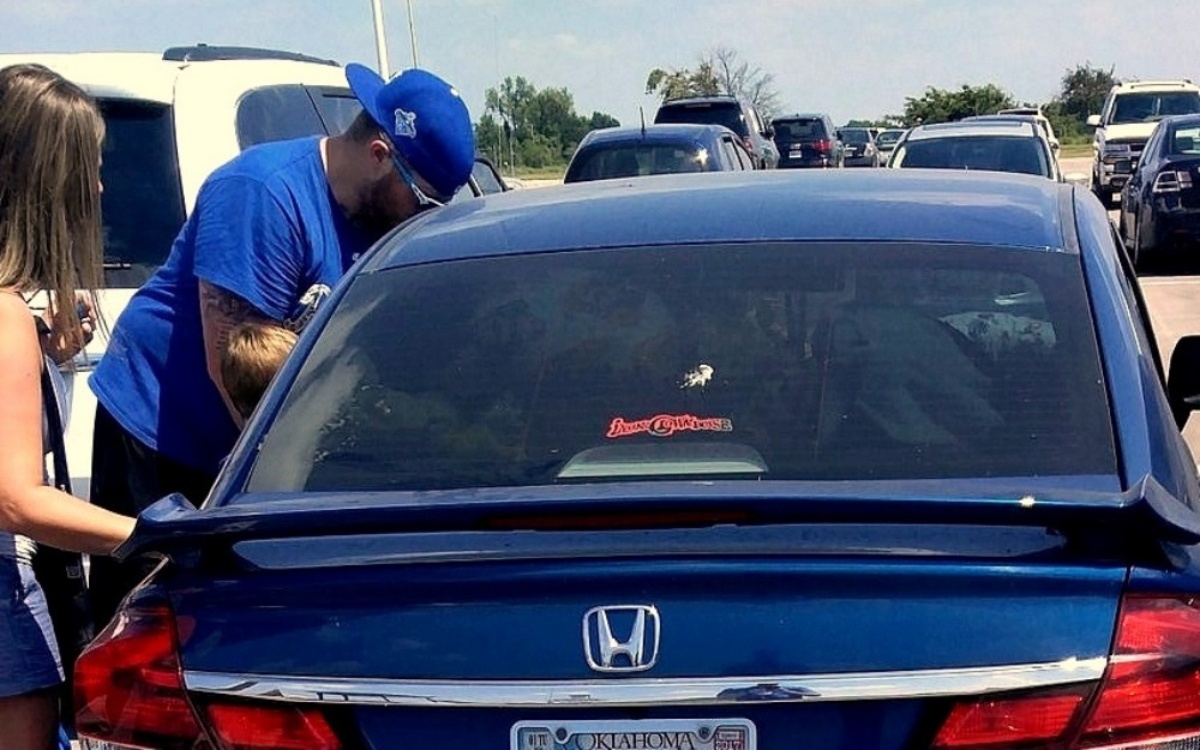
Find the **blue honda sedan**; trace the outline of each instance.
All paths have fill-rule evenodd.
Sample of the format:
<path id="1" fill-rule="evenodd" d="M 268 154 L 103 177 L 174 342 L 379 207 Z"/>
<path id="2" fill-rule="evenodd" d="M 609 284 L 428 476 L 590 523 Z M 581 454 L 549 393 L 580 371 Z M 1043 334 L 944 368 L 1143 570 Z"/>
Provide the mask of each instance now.
<path id="1" fill-rule="evenodd" d="M 166 557 L 77 664 L 78 731 L 91 742 L 159 748 L 504 748 L 508 750 L 1193 747 L 1200 737 L 1200 522 L 1196 468 L 1178 430 L 1194 375 L 1182 369 L 1169 398 L 1135 277 L 1098 201 L 1085 190 L 1037 177 L 923 169 L 670 176 L 516 191 L 429 211 L 399 228 L 359 262 L 316 317 L 255 415 L 202 509 L 170 496 L 146 511 L 124 553 Z"/>

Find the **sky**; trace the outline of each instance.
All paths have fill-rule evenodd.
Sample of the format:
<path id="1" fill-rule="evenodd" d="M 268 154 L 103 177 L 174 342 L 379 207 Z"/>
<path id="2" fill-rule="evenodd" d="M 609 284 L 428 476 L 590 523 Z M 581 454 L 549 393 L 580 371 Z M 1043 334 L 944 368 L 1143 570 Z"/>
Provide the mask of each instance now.
<path id="1" fill-rule="evenodd" d="M 723 45 L 773 77 L 784 111 L 828 112 L 836 123 L 901 113 L 907 97 L 919 97 L 926 89 L 995 83 L 1021 102 L 1045 102 L 1059 92 L 1064 72 L 1080 63 L 1110 69 L 1122 78 L 1200 78 L 1200 0 L 718 0 L 381 0 L 389 64 L 393 71 L 414 65 L 408 12 L 411 7 L 418 65 L 437 73 L 460 90 L 475 120 L 483 113 L 486 90 L 508 76 L 523 76 L 538 89 L 566 87 L 581 115 L 602 111 L 630 125 L 652 117 L 658 100 L 644 93 L 646 77 L 653 68 L 692 68 L 704 53 Z M 199 42 L 280 48 L 378 68 L 371 0 L 0 0 L 0 52 L 153 51 Z"/>

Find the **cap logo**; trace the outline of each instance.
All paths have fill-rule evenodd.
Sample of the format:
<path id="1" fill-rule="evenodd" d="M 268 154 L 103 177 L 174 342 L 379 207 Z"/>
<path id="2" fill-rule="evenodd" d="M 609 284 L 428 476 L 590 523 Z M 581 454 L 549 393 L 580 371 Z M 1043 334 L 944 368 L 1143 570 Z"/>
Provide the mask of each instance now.
<path id="1" fill-rule="evenodd" d="M 398 137 L 402 137 L 415 138 L 417 134 L 415 125 L 416 117 L 416 113 L 397 108 L 394 113 L 395 120 L 394 135 Z"/>

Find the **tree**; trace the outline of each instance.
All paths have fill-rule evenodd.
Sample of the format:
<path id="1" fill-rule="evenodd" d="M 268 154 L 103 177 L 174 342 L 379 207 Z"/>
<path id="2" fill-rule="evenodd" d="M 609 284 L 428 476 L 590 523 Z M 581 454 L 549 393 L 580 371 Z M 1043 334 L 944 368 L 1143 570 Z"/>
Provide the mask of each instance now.
<path id="1" fill-rule="evenodd" d="M 500 163 L 509 162 L 510 168 L 519 165 L 538 168 L 563 164 L 587 132 L 594 127 L 593 123 L 602 122 L 606 126 L 619 125 L 618 121 L 609 115 L 595 111 L 589 119 L 575 113 L 573 95 L 565 88 L 538 89 L 524 78 L 505 78 L 500 87 L 485 91 L 485 111 L 476 127 L 476 140 L 480 150 L 495 151 Z"/>
<path id="2" fill-rule="evenodd" d="M 959 90 L 944 90 L 929 86 L 920 98 L 906 97 L 905 111 L 900 118 L 906 128 L 922 124 L 953 121 L 969 116 L 995 113 L 1000 109 L 1014 106 L 1012 96 L 992 83 L 981 86 L 971 86 L 964 84 Z"/>
<path id="3" fill-rule="evenodd" d="M 1114 73 L 1115 66 L 1107 70 L 1091 67 L 1089 62 L 1067 70 L 1062 80 L 1062 88 L 1058 100 L 1064 115 L 1076 117 L 1083 123 L 1090 114 L 1098 114 L 1111 87 L 1117 83 Z"/>
<path id="4" fill-rule="evenodd" d="M 744 60 L 734 49 L 720 46 L 700 56 L 695 68 L 670 69 L 654 68 L 647 77 L 646 94 L 657 94 L 664 100 L 694 96 L 705 96 L 727 94 L 746 99 L 754 105 L 767 123 L 780 112 L 780 98 L 774 86 L 774 76 Z"/>
<path id="5" fill-rule="evenodd" d="M 659 94 L 664 101 L 692 96 L 707 96 L 720 94 L 724 92 L 710 65 L 701 63 L 695 71 L 684 69 L 665 70 L 657 67 L 649 73 L 645 90 L 647 94 Z"/>
<path id="6" fill-rule="evenodd" d="M 1044 112 L 1062 141 L 1067 142 L 1077 142 L 1089 140 L 1090 135 L 1085 122 L 1089 115 L 1099 113 L 1109 90 L 1117 81 L 1112 66 L 1108 70 L 1092 67 L 1089 62 L 1066 70 L 1061 82 L 1061 92 L 1044 108 Z"/>

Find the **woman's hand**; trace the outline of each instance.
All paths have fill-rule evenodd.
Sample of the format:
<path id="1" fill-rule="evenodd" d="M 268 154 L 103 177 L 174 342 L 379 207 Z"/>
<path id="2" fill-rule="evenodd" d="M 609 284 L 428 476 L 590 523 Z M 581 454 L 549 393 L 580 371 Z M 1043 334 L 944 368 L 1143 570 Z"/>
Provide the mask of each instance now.
<path id="1" fill-rule="evenodd" d="M 91 296 L 80 291 L 75 298 L 77 316 L 80 318 L 81 336 L 69 336 L 63 331 L 55 329 L 54 312 L 53 307 L 47 307 L 41 314 L 38 327 L 40 335 L 39 339 L 44 353 L 57 364 L 64 364 L 77 355 L 93 338 L 96 324 L 96 315 Z"/>

